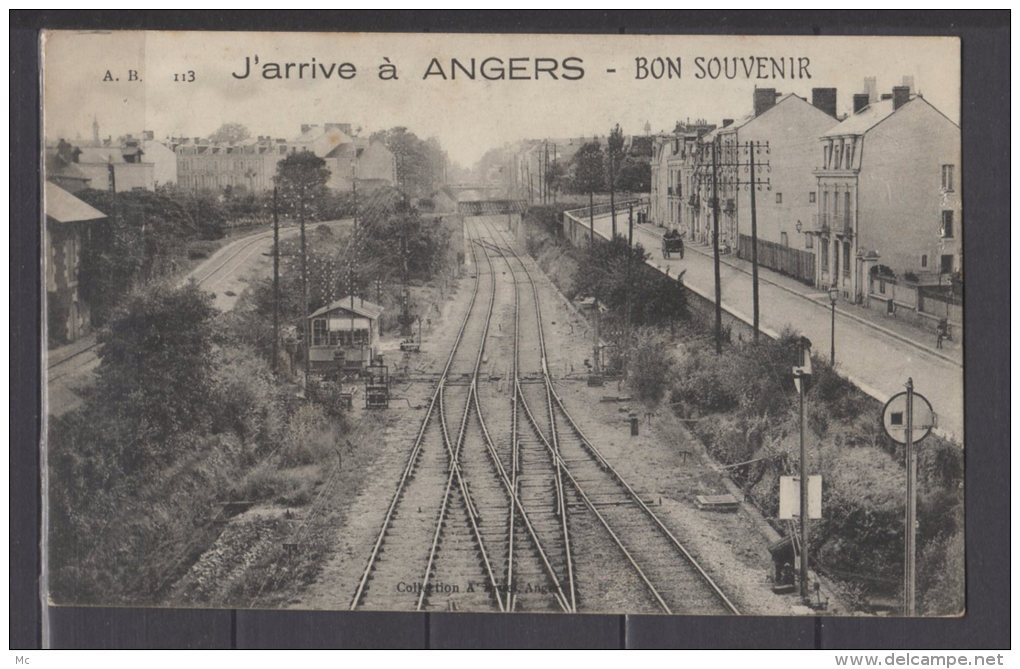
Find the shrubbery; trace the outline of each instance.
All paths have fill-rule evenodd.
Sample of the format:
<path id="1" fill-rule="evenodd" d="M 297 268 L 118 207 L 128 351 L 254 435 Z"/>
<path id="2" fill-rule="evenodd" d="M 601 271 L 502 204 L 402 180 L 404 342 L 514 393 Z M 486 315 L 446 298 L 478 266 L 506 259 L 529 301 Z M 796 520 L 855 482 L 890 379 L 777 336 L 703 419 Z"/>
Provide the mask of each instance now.
<path id="1" fill-rule="evenodd" d="M 759 343 L 731 343 L 717 356 L 708 327 L 689 318 L 686 310 L 673 311 L 669 319 L 651 317 L 663 307 L 642 308 L 670 292 L 660 283 L 657 290 L 643 286 L 641 280 L 626 280 L 627 242 L 621 238 L 596 245 L 592 252 L 556 241 L 542 229 L 540 219 L 529 214 L 529 251 L 545 259 L 565 255 L 579 260 L 577 271 L 563 278 L 563 268 L 573 266 L 557 260 L 551 268 L 568 297 L 598 293 L 600 302 L 610 309 L 602 320 L 604 336 L 625 344 L 631 360 L 629 386 L 642 401 L 666 400 L 716 461 L 733 466 L 730 474 L 768 519 L 777 516 L 779 477 L 792 472 L 799 458 L 799 404 L 790 373 L 797 359 L 797 334 L 787 331 L 776 341 L 763 337 Z M 903 449 L 885 436 L 879 421 L 882 406 L 817 357 L 813 362 L 814 375 L 806 399 L 810 467 L 824 476 L 824 517 L 812 529 L 812 547 L 820 570 L 845 584 L 851 606 L 865 606 L 870 595 L 898 597 L 902 578 L 904 487 Z M 961 612 L 964 600 L 963 535 L 963 457 L 960 447 L 932 434 L 919 450 L 919 606 L 925 614 L 946 615 Z M 653 341 L 653 334 L 634 347 L 627 317 L 659 326 L 659 342 L 646 349 L 641 344 Z M 648 270 L 659 283 L 667 279 L 649 266 Z"/>
<path id="2" fill-rule="evenodd" d="M 208 527 L 219 502 L 239 495 L 297 505 L 309 501 L 316 478 L 306 475 L 289 480 L 280 467 L 333 463 L 333 447 L 345 424 L 334 409 L 311 402 L 292 406 L 282 396 L 265 360 L 215 327 L 209 297 L 192 285 L 180 288 L 159 285 L 133 291 L 102 333 L 97 383 L 82 407 L 49 421 L 48 446 L 52 596 L 57 602 L 130 601 L 157 596 L 158 584 L 181 566 L 182 553 Z"/>

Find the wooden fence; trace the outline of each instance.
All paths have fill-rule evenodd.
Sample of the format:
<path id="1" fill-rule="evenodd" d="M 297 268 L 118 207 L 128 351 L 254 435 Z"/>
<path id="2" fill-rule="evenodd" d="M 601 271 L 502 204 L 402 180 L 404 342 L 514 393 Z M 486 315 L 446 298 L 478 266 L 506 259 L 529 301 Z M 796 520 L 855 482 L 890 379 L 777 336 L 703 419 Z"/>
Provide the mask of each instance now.
<path id="1" fill-rule="evenodd" d="M 806 251 L 759 239 L 757 245 L 757 257 L 760 265 L 802 281 L 812 286 L 815 278 L 815 256 L 812 252 Z M 741 234 L 739 238 L 738 257 L 750 261 L 752 254 L 752 240 L 750 236 Z"/>

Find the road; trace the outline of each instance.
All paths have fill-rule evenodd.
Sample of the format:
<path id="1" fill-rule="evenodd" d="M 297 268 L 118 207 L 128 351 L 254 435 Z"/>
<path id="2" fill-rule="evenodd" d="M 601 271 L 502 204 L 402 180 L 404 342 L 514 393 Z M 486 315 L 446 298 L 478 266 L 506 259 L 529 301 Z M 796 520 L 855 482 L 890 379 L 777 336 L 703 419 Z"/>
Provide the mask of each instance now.
<path id="1" fill-rule="evenodd" d="M 868 394 L 882 401 L 903 390 L 908 377 L 913 378 L 916 391 L 928 398 L 938 415 L 939 432 L 963 444 L 963 370 L 961 365 L 928 352 L 925 347 L 911 344 L 844 314 L 837 313 L 835 325 L 836 368 Z M 812 340 L 817 354 L 826 355 L 830 351 L 831 315 L 827 304 L 813 302 L 771 283 L 759 280 L 760 320 L 763 332 L 778 333 L 788 326 Z M 660 233 L 654 228 L 636 225 L 633 238 L 653 254 L 648 264 L 664 270 L 667 266 L 672 277 L 685 270 L 684 281 L 687 287 L 711 299 L 714 295 L 713 260 L 706 252 L 688 248 L 684 258 L 662 259 L 660 252 Z M 753 312 L 751 276 L 736 268 L 722 263 L 721 268 L 722 304 L 729 311 L 749 323 Z M 608 238 L 611 233 L 611 217 L 606 215 L 594 218 L 596 233 Z M 626 213 L 617 215 L 618 230 L 626 230 Z"/>
<path id="2" fill-rule="evenodd" d="M 181 278 L 181 286 L 193 280 L 203 289 L 214 294 L 214 307 L 225 312 L 233 309 L 249 280 L 254 277 L 265 276 L 271 272 L 273 234 L 270 230 L 251 234 L 229 242 Z M 47 389 L 45 393 L 44 409 L 52 416 L 58 416 L 80 405 L 81 400 L 76 390 L 87 383 L 98 363 L 95 334 L 83 338 L 70 346 L 50 352 L 47 361 Z M 281 228 L 280 237 L 285 239 L 298 235 L 299 227 L 291 225 Z M 349 223 L 350 219 L 325 222 L 335 229 Z M 309 225 L 309 230 L 323 224 L 317 222 Z"/>

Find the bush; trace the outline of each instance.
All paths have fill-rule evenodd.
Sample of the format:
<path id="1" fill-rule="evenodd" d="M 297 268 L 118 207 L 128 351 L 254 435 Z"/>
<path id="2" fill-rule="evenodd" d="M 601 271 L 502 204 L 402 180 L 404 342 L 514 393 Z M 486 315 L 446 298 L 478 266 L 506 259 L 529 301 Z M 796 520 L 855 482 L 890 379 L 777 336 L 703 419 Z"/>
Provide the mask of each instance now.
<path id="1" fill-rule="evenodd" d="M 281 465 L 290 467 L 316 463 L 330 457 L 335 457 L 336 437 L 331 423 L 321 408 L 314 404 L 302 404 L 290 417 L 283 440 L 280 456 Z"/>
<path id="2" fill-rule="evenodd" d="M 628 382 L 638 399 L 650 405 L 658 404 L 665 394 L 672 376 L 674 359 L 667 340 L 662 336 L 648 330 L 641 330 L 637 334 L 630 352 L 629 378 Z"/>
<path id="3" fill-rule="evenodd" d="M 897 463 L 879 451 L 868 448 L 840 449 L 828 446 L 823 448 L 823 465 L 822 470 L 825 500 L 823 519 L 816 522 L 812 540 L 813 549 L 823 565 L 846 576 L 864 580 L 877 579 L 893 584 L 903 573 L 903 522 L 904 512 L 903 479 L 904 473 Z"/>
<path id="4" fill-rule="evenodd" d="M 214 432 L 231 431 L 245 444 L 250 442 L 263 448 L 278 441 L 283 428 L 284 419 L 281 407 L 275 400 L 276 384 L 266 362 L 257 356 L 253 350 L 244 348 L 224 351 L 213 382 L 211 406 Z"/>

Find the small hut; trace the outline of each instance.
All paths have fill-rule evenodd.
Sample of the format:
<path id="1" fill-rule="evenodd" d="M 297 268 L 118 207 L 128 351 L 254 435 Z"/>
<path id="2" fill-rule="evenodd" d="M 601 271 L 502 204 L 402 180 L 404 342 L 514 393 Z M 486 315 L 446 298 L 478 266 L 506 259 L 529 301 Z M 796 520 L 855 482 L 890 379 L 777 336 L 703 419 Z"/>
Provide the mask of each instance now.
<path id="1" fill-rule="evenodd" d="M 309 372 L 325 374 L 339 369 L 346 372 L 360 371 L 372 363 L 375 357 L 379 336 L 378 320 L 384 308 L 359 297 L 346 296 L 310 314 L 308 323 L 311 339 L 309 351 Z"/>

